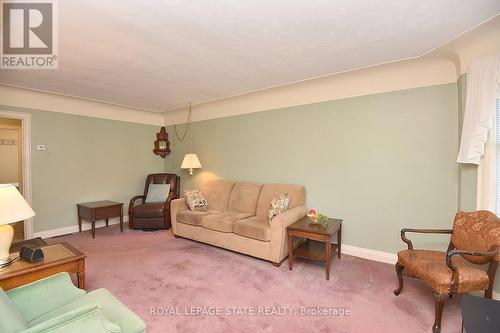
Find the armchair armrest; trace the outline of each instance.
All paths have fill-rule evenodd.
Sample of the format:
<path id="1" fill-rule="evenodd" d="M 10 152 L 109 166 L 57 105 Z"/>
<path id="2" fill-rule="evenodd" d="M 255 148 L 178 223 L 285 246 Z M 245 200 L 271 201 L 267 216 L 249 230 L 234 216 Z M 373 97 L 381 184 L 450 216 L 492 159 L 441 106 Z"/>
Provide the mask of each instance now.
<path id="1" fill-rule="evenodd" d="M 412 250 L 413 249 L 413 245 L 411 241 L 406 237 L 405 233 L 408 232 L 418 233 L 431 234 L 452 234 L 453 229 L 419 229 L 407 228 L 403 228 L 401 231 L 401 237 L 402 241 L 406 243 L 408 246 L 408 250 Z"/>
<path id="2" fill-rule="evenodd" d="M 165 202 L 165 210 L 166 210 L 170 208 L 170 204 L 172 200 L 180 198 L 178 196 L 178 195 L 172 192 L 171 191 Z"/>
<path id="3" fill-rule="evenodd" d="M 59 273 L 54 275 L 7 291 L 7 295 L 18 308 L 22 314 L 24 319 L 28 322 L 39 316 L 84 296 L 86 292 L 74 286 L 68 273 Z"/>
<path id="4" fill-rule="evenodd" d="M 120 327 L 104 319 L 102 311 L 98 304 L 89 304 L 52 318 L 31 327 L 21 332 L 22 333 L 44 333 L 42 332 L 59 333 L 69 332 L 76 333 L 92 332 L 95 333 L 120 333 L 121 331 Z"/>
<path id="5" fill-rule="evenodd" d="M 498 247 L 494 245 L 489 251 L 485 251 L 457 250 L 450 250 L 447 252 L 446 261 L 447 266 L 452 270 L 452 293 L 457 293 L 458 289 L 459 279 L 459 275 L 458 268 L 453 264 L 452 259 L 453 256 L 458 254 L 463 255 L 463 254 L 473 256 L 478 256 L 491 257 L 495 256 L 499 254 Z"/>
<path id="6" fill-rule="evenodd" d="M 144 195 L 137 195 L 133 197 L 132 197 L 130 201 L 128 209 L 130 214 L 130 212 L 131 212 L 135 204 L 135 200 L 136 201 L 139 199 L 143 199 L 144 201 L 145 197 Z"/>

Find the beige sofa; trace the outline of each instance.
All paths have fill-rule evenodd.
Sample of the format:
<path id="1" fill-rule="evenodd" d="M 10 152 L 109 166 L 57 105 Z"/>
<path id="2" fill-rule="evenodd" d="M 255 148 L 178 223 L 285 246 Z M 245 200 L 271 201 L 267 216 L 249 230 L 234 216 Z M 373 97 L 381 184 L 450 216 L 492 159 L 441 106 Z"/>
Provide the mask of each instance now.
<path id="1" fill-rule="evenodd" d="M 287 235 L 286 230 L 287 226 L 305 216 L 307 211 L 305 204 L 306 195 L 304 186 L 279 184 L 264 184 L 244 182 L 236 182 L 220 180 L 214 180 L 206 183 L 202 188 L 208 202 L 208 211 L 190 211 L 183 198 L 171 200 L 171 211 L 172 231 L 174 235 L 195 240 L 267 260 L 278 266 L 288 253 Z M 288 193 L 290 198 L 289 209 L 285 212 L 279 215 L 269 225 L 267 218 L 270 203 L 275 196 L 283 193 Z"/>

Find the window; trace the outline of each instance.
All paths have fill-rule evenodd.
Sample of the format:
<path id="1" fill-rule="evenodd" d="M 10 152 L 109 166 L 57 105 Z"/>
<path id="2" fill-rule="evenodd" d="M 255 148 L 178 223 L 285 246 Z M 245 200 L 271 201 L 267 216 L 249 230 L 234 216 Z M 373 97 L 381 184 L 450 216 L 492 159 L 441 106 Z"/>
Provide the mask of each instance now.
<path id="1" fill-rule="evenodd" d="M 496 104 L 495 129 L 495 147 L 496 151 L 495 178 L 495 192 L 496 196 L 495 201 L 495 212 L 498 216 L 500 213 L 500 99 L 496 99 Z"/>

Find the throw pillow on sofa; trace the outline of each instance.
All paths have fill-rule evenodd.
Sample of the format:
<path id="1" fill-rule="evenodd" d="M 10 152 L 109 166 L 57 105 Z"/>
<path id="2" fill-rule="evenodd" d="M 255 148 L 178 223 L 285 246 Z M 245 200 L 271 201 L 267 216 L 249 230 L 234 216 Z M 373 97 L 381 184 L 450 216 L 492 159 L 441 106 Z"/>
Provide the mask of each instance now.
<path id="1" fill-rule="evenodd" d="M 284 193 L 274 197 L 272 201 L 271 202 L 268 214 L 268 222 L 271 223 L 271 222 L 275 217 L 284 212 L 288 209 L 289 205 L 289 197 L 288 193 Z"/>
<path id="2" fill-rule="evenodd" d="M 194 189 L 190 190 L 185 190 L 184 193 L 185 199 L 187 204 L 191 211 L 192 210 L 207 210 L 208 208 L 208 203 L 202 191 L 197 189 Z"/>

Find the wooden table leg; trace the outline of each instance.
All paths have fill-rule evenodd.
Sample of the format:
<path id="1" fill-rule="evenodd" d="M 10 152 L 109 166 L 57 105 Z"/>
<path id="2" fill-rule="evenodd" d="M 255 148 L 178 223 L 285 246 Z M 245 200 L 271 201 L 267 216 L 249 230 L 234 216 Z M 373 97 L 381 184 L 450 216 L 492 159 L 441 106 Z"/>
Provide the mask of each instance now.
<path id="1" fill-rule="evenodd" d="M 338 254 L 338 258 L 341 259 L 341 238 L 342 224 L 337 232 L 337 236 L 338 248 L 337 247 Z"/>
<path id="2" fill-rule="evenodd" d="M 93 239 L 95 239 L 95 222 L 94 218 L 91 222 L 92 236 Z"/>
<path id="3" fill-rule="evenodd" d="M 106 227 L 110 226 L 109 225 L 109 220 L 110 219 L 106 218 Z"/>
<path id="4" fill-rule="evenodd" d="M 294 261 L 293 254 L 293 235 L 288 235 L 288 242 L 289 256 L 288 258 L 289 270 L 292 271 L 293 265 L 293 259 Z"/>
<path id="5" fill-rule="evenodd" d="M 78 282 L 77 280 L 77 285 L 79 289 L 85 289 L 85 272 L 76 272 L 77 276 Z"/>
<path id="6" fill-rule="evenodd" d="M 78 288 L 85 290 L 85 260 L 83 259 L 78 262 L 78 270 L 76 274 L 77 276 L 77 284 Z"/>
<path id="7" fill-rule="evenodd" d="M 122 233 L 123 231 L 123 207 L 122 207 L 120 215 L 120 229 Z"/>
<path id="8" fill-rule="evenodd" d="M 326 276 L 326 280 L 329 280 L 330 274 L 331 253 L 331 243 L 329 239 L 326 243 L 325 241 L 325 262 Z"/>
<path id="9" fill-rule="evenodd" d="M 80 217 L 78 217 L 79 228 L 79 232 L 82 232 L 82 218 Z"/>

